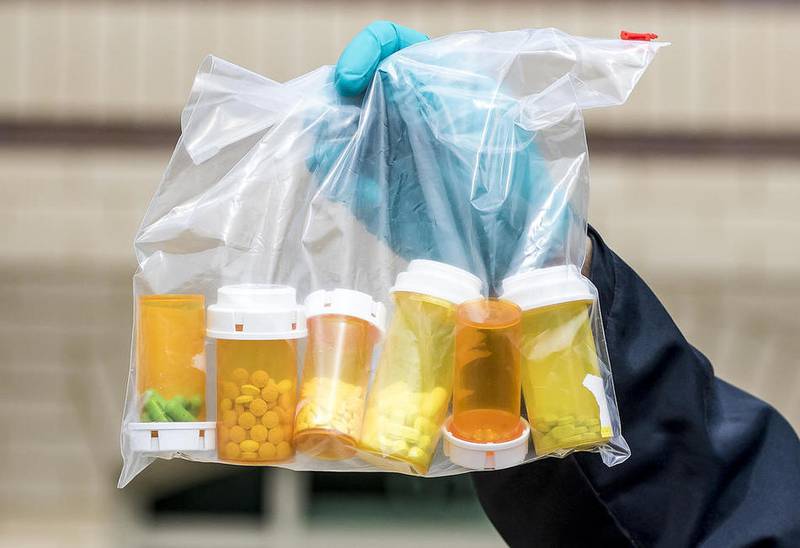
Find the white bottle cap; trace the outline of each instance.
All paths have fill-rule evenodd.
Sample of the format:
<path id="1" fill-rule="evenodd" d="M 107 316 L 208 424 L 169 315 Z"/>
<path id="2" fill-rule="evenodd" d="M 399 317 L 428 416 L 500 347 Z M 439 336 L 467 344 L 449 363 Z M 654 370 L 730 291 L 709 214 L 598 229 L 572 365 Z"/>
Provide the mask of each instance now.
<path id="1" fill-rule="evenodd" d="M 375 326 L 382 334 L 385 330 L 386 311 L 383 304 L 374 300 L 368 294 L 353 290 L 337 288 L 332 290 L 319 290 L 307 295 L 305 302 L 305 306 L 307 318 L 329 314 L 350 316 L 364 320 Z"/>
<path id="2" fill-rule="evenodd" d="M 442 427 L 443 437 L 443 452 L 455 464 L 474 470 L 499 470 L 520 464 L 524 461 L 528 451 L 528 442 L 530 434 L 530 426 L 525 419 L 519 418 L 523 427 L 522 432 L 517 438 L 509 441 L 494 443 L 479 443 L 466 441 L 455 436 L 449 429 L 452 422 L 452 416 L 450 416 Z"/>
<path id="3" fill-rule="evenodd" d="M 418 259 L 410 262 L 406 271 L 399 274 L 396 279 L 395 285 L 391 288 L 391 292 L 412 292 L 427 295 L 447 301 L 457 305 L 469 300 L 481 298 L 482 281 L 476 276 L 455 266 L 435 261 Z"/>
<path id="4" fill-rule="evenodd" d="M 281 340 L 302 338 L 307 335 L 306 322 L 303 308 L 296 303 L 296 290 L 290 286 L 266 284 L 241 284 L 224 286 L 218 289 L 218 302 L 208 307 L 207 320 L 207 334 L 210 338 L 244 340 Z"/>
<path id="5" fill-rule="evenodd" d="M 520 273 L 504 279 L 502 283 L 503 291 L 501 298 L 515 303 L 524 311 L 555 304 L 578 301 L 593 301 L 595 297 L 592 284 L 587 279 L 583 277 L 574 265 L 565 265 L 532 270 Z"/>

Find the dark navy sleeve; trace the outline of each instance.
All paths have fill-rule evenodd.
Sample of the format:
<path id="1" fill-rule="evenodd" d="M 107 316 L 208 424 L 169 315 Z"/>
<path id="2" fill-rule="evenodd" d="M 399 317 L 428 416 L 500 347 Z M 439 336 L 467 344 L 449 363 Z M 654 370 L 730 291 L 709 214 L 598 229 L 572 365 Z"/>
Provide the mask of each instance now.
<path id="1" fill-rule="evenodd" d="M 708 359 L 688 343 L 657 298 L 636 273 L 608 248 L 596 232 L 590 228 L 593 250 L 590 277 L 597 287 L 622 424 L 622 432 L 631 447 L 631 457 L 623 463 L 608 469 L 596 454 L 584 453 L 561 459 L 546 459 L 506 470 L 472 474 L 482 507 L 506 542 L 512 546 L 717 546 L 721 547 L 756 546 L 800 547 L 800 441 L 788 422 L 771 406 L 715 377 Z"/>

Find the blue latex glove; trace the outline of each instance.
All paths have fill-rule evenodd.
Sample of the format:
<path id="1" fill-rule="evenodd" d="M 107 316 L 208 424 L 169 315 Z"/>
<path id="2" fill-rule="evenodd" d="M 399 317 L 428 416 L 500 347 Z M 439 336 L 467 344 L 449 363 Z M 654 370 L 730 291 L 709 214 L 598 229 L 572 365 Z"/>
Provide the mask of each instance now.
<path id="1" fill-rule="evenodd" d="M 368 230 L 388 243 L 394 252 L 408 260 L 426 258 L 443 261 L 472 271 L 488 282 L 490 291 L 496 292 L 503 278 L 521 268 L 563 263 L 566 236 L 573 217 L 567 195 L 555 191 L 535 141 L 535 134 L 515 124 L 519 102 L 502 93 L 494 79 L 457 68 L 465 62 L 457 57 L 447 60 L 448 67 L 456 70 L 424 70 L 385 58 L 403 47 L 426 40 L 424 35 L 382 20 L 367 27 L 344 49 L 335 71 L 335 84 L 340 93 L 353 94 L 364 92 L 378 70 L 380 91 L 370 108 L 370 121 L 363 116 L 356 146 L 347 152 L 352 161 L 332 178 L 325 194 L 331 199 L 347 204 Z M 319 129 L 317 146 L 308 166 L 321 179 L 326 178 L 356 129 L 332 124 Z"/>
<path id="2" fill-rule="evenodd" d="M 351 96 L 363 93 L 372 79 L 381 61 L 401 49 L 429 39 L 427 36 L 419 32 L 388 21 L 374 21 L 356 35 L 343 52 L 338 61 L 335 72 L 335 87 L 342 95 Z"/>

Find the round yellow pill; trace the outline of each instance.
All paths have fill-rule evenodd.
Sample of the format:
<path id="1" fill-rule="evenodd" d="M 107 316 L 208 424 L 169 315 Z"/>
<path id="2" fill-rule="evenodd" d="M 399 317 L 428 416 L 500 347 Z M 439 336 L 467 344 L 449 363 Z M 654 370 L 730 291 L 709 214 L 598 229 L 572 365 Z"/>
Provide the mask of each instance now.
<path id="1" fill-rule="evenodd" d="M 292 386 L 292 381 L 288 379 L 282 379 L 277 385 L 280 394 L 284 394 L 287 393 L 291 390 Z"/>
<path id="2" fill-rule="evenodd" d="M 269 386 L 264 387 L 261 391 L 262 398 L 268 402 L 274 402 L 278 400 L 279 392 L 276 386 L 267 385 Z"/>
<path id="3" fill-rule="evenodd" d="M 256 424 L 251 428 L 250 435 L 252 439 L 258 442 L 263 442 L 267 439 L 268 433 L 268 428 L 261 424 Z"/>
<path id="4" fill-rule="evenodd" d="M 292 395 L 288 393 L 280 394 L 279 400 L 279 404 L 281 408 L 288 412 L 292 406 Z"/>
<path id="5" fill-rule="evenodd" d="M 220 409 L 224 411 L 230 410 L 233 409 L 233 402 L 231 398 L 225 398 L 221 400 L 220 405 Z"/>
<path id="6" fill-rule="evenodd" d="M 239 394 L 239 390 L 238 386 L 234 383 L 230 381 L 225 381 L 222 385 L 222 394 L 224 398 L 232 399 L 236 398 Z"/>
<path id="7" fill-rule="evenodd" d="M 223 411 L 223 425 L 229 428 L 234 426 L 237 422 L 237 415 L 235 411 L 231 410 L 226 410 L 228 411 Z"/>
<path id="8" fill-rule="evenodd" d="M 240 385 L 247 383 L 249 379 L 249 375 L 246 369 L 242 368 L 237 368 L 233 370 L 232 375 L 233 380 Z"/>
<path id="9" fill-rule="evenodd" d="M 269 380 L 269 376 L 267 372 L 263 370 L 257 370 L 252 373 L 250 379 L 251 383 L 257 387 L 262 388 L 266 386 Z"/>
<path id="10" fill-rule="evenodd" d="M 227 458 L 234 459 L 238 458 L 240 455 L 240 448 L 238 443 L 228 442 L 225 447 L 225 454 Z"/>
<path id="11" fill-rule="evenodd" d="M 254 385 L 250 384 L 243 384 L 240 389 L 242 394 L 254 397 L 260 396 L 260 388 Z"/>
<path id="12" fill-rule="evenodd" d="M 267 412 L 268 408 L 266 401 L 260 398 L 258 398 L 253 400 L 250 404 L 249 409 L 257 418 L 263 415 Z"/>
<path id="13" fill-rule="evenodd" d="M 267 442 L 261 444 L 259 448 L 258 455 L 262 460 L 270 460 L 275 458 L 276 454 L 276 446 L 271 443 Z"/>
<path id="14" fill-rule="evenodd" d="M 253 396 L 251 395 L 240 395 L 242 396 L 238 396 L 235 400 L 236 404 L 239 405 L 245 406 L 250 404 L 253 400 Z"/>
<path id="15" fill-rule="evenodd" d="M 259 443 L 253 440 L 245 440 L 239 443 L 242 452 L 257 452 L 259 448 Z"/>
<path id="16" fill-rule="evenodd" d="M 244 428 L 238 425 L 234 425 L 230 430 L 230 439 L 232 442 L 239 443 L 243 441 L 247 438 L 247 433 Z"/>
<path id="17" fill-rule="evenodd" d="M 276 427 L 269 430 L 268 438 L 269 442 L 277 445 L 284 440 L 284 434 L 283 429 L 279 427 Z"/>
<path id="18" fill-rule="evenodd" d="M 276 455 L 278 459 L 282 460 L 288 458 L 291 454 L 292 450 L 288 442 L 282 441 L 277 445 L 276 450 Z"/>
<path id="19" fill-rule="evenodd" d="M 249 461 L 253 461 L 257 460 L 258 456 L 257 452 L 242 452 L 240 458 L 243 460 Z"/>
<path id="20" fill-rule="evenodd" d="M 263 416 L 261 420 L 262 423 L 265 427 L 270 429 L 273 428 L 279 424 L 279 418 L 278 414 L 274 411 L 267 411 Z"/>
<path id="21" fill-rule="evenodd" d="M 239 426 L 247 430 L 251 428 L 256 424 L 256 418 L 251 412 L 245 412 L 239 415 L 238 422 Z"/>

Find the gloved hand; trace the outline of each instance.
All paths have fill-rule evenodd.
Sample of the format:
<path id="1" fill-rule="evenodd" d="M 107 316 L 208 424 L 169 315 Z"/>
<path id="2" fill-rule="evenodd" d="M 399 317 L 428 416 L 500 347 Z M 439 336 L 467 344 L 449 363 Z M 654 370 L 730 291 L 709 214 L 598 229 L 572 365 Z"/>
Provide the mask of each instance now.
<path id="1" fill-rule="evenodd" d="M 394 252 L 406 259 L 429 258 L 462 267 L 481 276 L 496 291 L 504 277 L 522 269 L 565 262 L 569 227 L 579 223 L 569 202 L 571 188 L 554 185 L 535 141 L 537 134 L 518 125 L 520 100 L 503 90 L 503 83 L 481 72 L 478 59 L 453 54 L 442 59 L 433 48 L 416 56 L 389 57 L 401 49 L 428 39 L 422 34 L 383 20 L 366 27 L 344 50 L 335 69 L 335 87 L 346 95 L 362 93 L 374 81 L 358 126 L 359 136 L 345 155 L 344 166 L 339 159 L 357 129 L 332 122 L 320 128 L 316 149 L 308 165 L 321 181 L 336 171 L 326 186 L 326 197 L 346 204 L 368 230 L 388 243 Z"/>
<path id="2" fill-rule="evenodd" d="M 409 46 L 429 39 L 427 35 L 389 21 L 373 21 L 352 39 L 341 55 L 336 66 L 334 81 L 336 88 L 342 95 L 349 96 L 358 95 L 364 92 L 372 79 L 381 61 L 399 50 Z"/>

